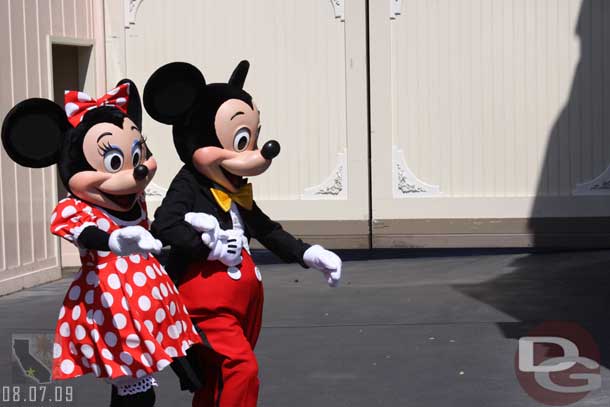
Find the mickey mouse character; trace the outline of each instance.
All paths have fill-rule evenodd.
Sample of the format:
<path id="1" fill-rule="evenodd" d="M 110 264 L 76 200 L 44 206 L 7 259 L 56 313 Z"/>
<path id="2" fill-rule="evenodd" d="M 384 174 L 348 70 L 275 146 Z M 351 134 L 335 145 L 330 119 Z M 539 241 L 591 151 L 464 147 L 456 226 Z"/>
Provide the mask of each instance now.
<path id="1" fill-rule="evenodd" d="M 82 92 L 72 91 L 65 93 L 65 112 L 57 104 L 45 99 L 28 99 L 16 105 L 4 119 L 1 136 L 5 150 L 14 161 L 26 167 L 37 168 L 58 164 L 60 178 L 70 195 L 59 202 L 52 214 L 50 224 L 51 232 L 73 243 L 79 248 L 82 268 L 74 277 L 59 313 L 53 349 L 53 379 L 68 379 L 91 373 L 100 378 L 105 378 L 113 384 L 111 406 L 153 406 L 155 401 L 153 373 L 161 370 L 186 354 L 191 345 L 201 342 L 174 284 L 152 253 L 159 253 L 162 244 L 149 233 L 144 190 L 155 174 L 158 165 L 147 148 L 141 132 L 141 101 L 134 83 L 123 80 L 102 98 L 95 100 Z"/>
<path id="2" fill-rule="evenodd" d="M 172 125 L 174 145 L 184 165 L 173 180 L 152 225 L 152 233 L 171 247 L 167 271 L 178 283 L 179 289 L 193 320 L 203 333 L 205 346 L 200 348 L 199 361 L 205 372 L 204 387 L 195 393 L 193 406 L 256 406 L 259 386 L 257 361 L 253 352 L 260 331 L 263 305 L 262 275 L 250 256 L 248 245 L 249 238 L 255 238 L 286 262 L 297 262 L 306 267 L 313 267 L 322 271 L 331 287 L 338 283 L 341 273 L 341 260 L 337 255 L 317 245 L 311 246 L 293 237 L 261 211 L 252 198 L 252 185 L 243 177 L 259 175 L 265 171 L 281 150 L 278 141 L 268 141 L 259 150 L 260 113 L 252 98 L 243 88 L 249 65 L 247 61 L 241 61 L 227 83 L 207 84 L 198 68 L 186 63 L 171 63 L 160 68 L 149 79 L 144 90 L 144 107 L 155 120 Z"/>

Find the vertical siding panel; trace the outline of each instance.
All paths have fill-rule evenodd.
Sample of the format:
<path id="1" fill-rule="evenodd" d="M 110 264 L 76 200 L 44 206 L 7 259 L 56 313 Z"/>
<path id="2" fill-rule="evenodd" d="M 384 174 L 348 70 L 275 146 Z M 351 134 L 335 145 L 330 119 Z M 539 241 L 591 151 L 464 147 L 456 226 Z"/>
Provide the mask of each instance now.
<path id="1" fill-rule="evenodd" d="M 504 123 L 504 106 L 502 102 L 502 96 L 504 92 L 503 85 L 502 48 L 503 24 L 503 10 L 504 2 L 491 2 L 492 6 L 492 30 L 493 52 L 492 57 L 493 81 L 493 90 L 494 88 L 493 101 L 494 110 L 493 114 L 494 132 L 492 136 L 494 141 L 493 154 L 496 171 L 494 171 L 494 196 L 502 196 L 504 191 L 505 184 L 504 179 L 505 175 L 504 142 L 506 135 Z"/>
<path id="2" fill-rule="evenodd" d="M 602 99 L 605 103 L 602 107 L 602 159 L 606 166 L 610 164 L 610 114 L 607 113 L 610 109 L 610 103 L 607 102 L 610 97 L 610 50 L 605 49 L 610 43 L 610 4 L 606 1 L 601 1 L 602 29 L 602 46 L 601 50 L 602 56 L 601 84 L 602 92 Z"/>
<path id="3" fill-rule="evenodd" d="M 47 34 L 51 32 L 52 27 L 51 18 L 52 13 L 51 8 L 51 3 L 46 0 L 38 0 L 38 21 L 40 54 L 41 86 L 41 96 L 47 98 L 53 98 L 49 91 L 49 86 L 48 79 L 50 67 L 48 61 L 49 56 L 47 50 L 48 43 Z M 57 169 L 54 167 L 42 169 L 43 182 L 42 193 L 44 197 L 44 203 L 42 212 L 43 226 L 38 232 L 45 238 L 45 257 L 54 257 L 54 249 L 56 242 L 56 238 L 49 233 L 49 225 L 50 213 L 56 201 L 53 185 L 54 182 L 53 173 Z"/>
<path id="4" fill-rule="evenodd" d="M 51 10 L 51 21 L 52 25 L 51 28 L 51 34 L 57 36 L 64 36 L 63 13 L 63 4 L 62 0 L 50 0 Z"/>
<path id="5" fill-rule="evenodd" d="M 473 156 L 471 169 L 472 175 L 471 182 L 470 195 L 481 194 L 484 187 L 483 147 L 482 140 L 484 139 L 483 130 L 483 122 L 484 118 L 483 105 L 484 96 L 483 71 L 483 57 L 484 51 L 482 41 L 482 20 L 483 16 L 482 9 L 482 0 L 475 0 L 473 3 L 473 12 L 470 25 L 470 35 L 474 52 L 472 59 L 471 78 L 471 84 L 476 87 L 471 98 L 473 105 L 473 112 L 470 118 L 472 125 L 472 144 Z"/>
<path id="6" fill-rule="evenodd" d="M 451 124 L 449 120 L 453 105 L 448 95 L 450 83 L 449 73 L 451 69 L 449 61 L 449 39 L 452 35 L 449 29 L 449 15 L 448 4 L 450 0 L 441 0 L 439 14 L 439 31 L 440 31 L 438 48 L 439 58 L 439 68 L 438 75 L 440 107 L 439 116 L 436 120 L 440 125 L 440 136 L 442 141 L 439 146 L 440 152 L 440 159 L 438 164 L 441 174 L 439 182 L 443 189 L 447 191 L 450 185 L 452 171 L 450 165 L 451 148 L 450 144 Z"/>
<path id="7" fill-rule="evenodd" d="M 569 115 L 568 106 L 570 94 L 571 74 L 570 76 L 571 66 L 569 56 L 569 52 L 572 33 L 570 29 L 569 4 L 561 4 L 558 8 L 558 14 L 559 30 L 558 34 L 559 48 L 558 60 L 559 60 L 558 68 L 560 73 L 559 88 L 559 102 L 557 108 L 559 115 L 556 124 L 558 131 L 558 160 L 559 164 L 558 169 L 559 194 L 562 196 L 569 196 L 573 187 L 570 175 L 571 172 L 569 132 Z"/>
<path id="8" fill-rule="evenodd" d="M 604 136 L 602 133 L 602 119 L 603 111 L 602 86 L 600 86 L 602 77 L 603 49 L 607 44 L 602 43 L 602 37 L 604 22 L 602 19 L 602 0 L 593 0 L 592 5 L 591 36 L 592 41 L 591 58 L 591 78 L 592 84 L 591 88 L 592 132 L 592 146 L 593 176 L 598 176 L 605 168 L 606 164 L 602 159 L 602 139 Z"/>
<path id="9" fill-rule="evenodd" d="M 526 67 L 525 53 L 527 48 L 524 40 L 525 30 L 525 0 L 513 0 L 513 25 L 514 29 L 513 42 L 513 73 L 514 82 L 513 86 L 514 98 L 513 132 L 514 142 L 514 188 L 511 195 L 524 196 L 527 192 L 527 143 L 525 137 L 525 130 L 528 124 L 526 118 L 525 106 L 526 102 L 524 85 L 526 81 L 525 73 Z"/>
<path id="10" fill-rule="evenodd" d="M 482 0 L 481 7 L 482 7 L 481 20 L 482 25 L 481 36 L 482 62 L 482 84 L 483 88 L 482 111 L 482 115 L 483 137 L 481 141 L 483 148 L 483 155 L 482 166 L 487 169 L 493 168 L 493 136 L 495 132 L 493 126 L 493 51 L 494 45 L 492 35 L 492 7 L 490 1 Z M 487 170 L 483 172 L 483 196 L 494 196 L 494 171 Z"/>
<path id="11" fill-rule="evenodd" d="M 26 7 L 25 25 L 27 45 L 28 82 L 30 85 L 28 91 L 28 97 L 42 97 L 41 76 L 39 37 L 38 5 L 36 1 L 32 1 L 24 3 Z M 45 246 L 46 240 L 46 235 L 40 232 L 45 229 L 44 210 L 44 205 L 45 195 L 40 193 L 44 189 L 43 169 L 33 169 L 29 171 L 30 173 L 30 189 L 29 193 L 30 201 L 30 217 L 32 221 L 31 225 L 33 260 L 43 260 L 46 256 Z"/>
<path id="12" fill-rule="evenodd" d="M 572 87 L 570 98 L 569 111 L 568 119 L 569 119 L 570 142 L 572 181 L 572 186 L 584 181 L 582 169 L 582 144 L 581 107 L 582 99 L 581 97 L 582 89 L 580 85 L 580 77 L 582 73 L 581 49 L 577 47 L 571 47 L 571 61 L 577 61 L 576 69 L 573 74 Z M 573 23 L 571 27 L 576 27 L 581 9 L 581 1 L 574 0 L 569 3 L 570 18 Z M 573 35 L 580 36 L 576 28 L 573 28 Z"/>
<path id="13" fill-rule="evenodd" d="M 579 26 L 579 34 L 582 40 L 581 57 L 582 71 L 579 77 L 582 101 L 581 107 L 582 151 L 582 175 L 585 180 L 589 180 L 596 176 L 593 169 L 592 134 L 592 109 L 591 102 L 592 94 L 591 89 L 592 85 L 591 78 L 592 68 L 591 64 L 592 52 L 592 36 L 591 27 L 592 17 L 591 0 L 585 0 L 583 3 L 581 19 Z"/>
<path id="14" fill-rule="evenodd" d="M 14 200 L 8 198 L 14 194 L 14 186 L 12 177 L 8 176 L 4 176 L 0 178 L 0 211 L 1 216 L 0 221 L 1 225 L 0 230 L 0 265 L 3 273 L 9 266 L 14 266 L 18 256 L 14 237 L 16 234 L 16 224 L 14 221 Z M 0 3 L 0 49 L 6 50 L 10 54 L 0 60 L 0 76 L 9 80 L 0 80 L 0 114 L 3 118 L 12 104 L 12 89 L 10 48 L 11 26 L 9 18 L 10 12 L 10 6 L 8 0 L 2 0 Z M 0 149 L 0 168 L 3 174 L 12 174 L 14 170 L 12 162 L 3 149 Z"/>
<path id="15" fill-rule="evenodd" d="M 528 0 L 524 0 L 524 9 L 525 33 L 522 45 L 526 51 L 524 64 L 525 66 L 525 80 L 523 84 L 525 91 L 524 97 L 525 97 L 524 105 L 526 110 L 526 127 L 524 133 L 524 138 L 525 148 L 523 152 L 527 159 L 526 172 L 528 177 L 526 194 L 531 196 L 537 194 L 539 168 L 537 150 L 537 141 L 539 133 L 538 121 L 539 115 L 538 108 L 539 104 L 535 94 L 531 93 L 537 89 L 536 75 L 538 63 L 540 56 L 537 51 L 537 35 L 536 27 L 539 25 L 536 16 L 536 2 L 532 2 Z"/>
<path id="16" fill-rule="evenodd" d="M 27 98 L 28 94 L 28 63 L 26 54 L 27 48 L 25 33 L 25 25 L 24 2 L 16 0 L 11 0 L 11 21 L 19 25 L 12 30 L 12 57 L 14 88 L 14 104 Z M 31 227 L 31 217 L 30 176 L 29 178 L 30 169 L 16 165 L 14 174 L 16 185 L 16 192 L 15 197 L 17 208 L 17 219 L 19 231 L 18 238 L 19 256 L 21 265 L 33 262 L 33 255 L 31 247 L 32 238 Z"/>
<path id="17" fill-rule="evenodd" d="M 89 33 L 88 8 L 89 4 L 90 4 L 89 0 L 81 0 L 76 3 L 74 8 L 75 30 L 77 36 L 81 38 L 88 38 L 92 36 Z"/>
<path id="18" fill-rule="evenodd" d="M 73 37 L 76 35 L 75 20 L 75 16 L 74 12 L 75 8 L 75 0 L 63 0 L 63 22 L 64 28 L 63 26 L 64 35 L 69 37 Z"/>

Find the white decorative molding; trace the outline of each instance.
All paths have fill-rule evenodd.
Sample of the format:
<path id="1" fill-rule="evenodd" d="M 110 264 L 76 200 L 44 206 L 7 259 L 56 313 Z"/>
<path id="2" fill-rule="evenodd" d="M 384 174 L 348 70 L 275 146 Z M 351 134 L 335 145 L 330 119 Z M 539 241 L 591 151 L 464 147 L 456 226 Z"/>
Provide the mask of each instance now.
<path id="1" fill-rule="evenodd" d="M 393 144 L 392 149 L 392 168 L 393 194 L 394 198 L 400 198 L 426 196 L 434 196 L 442 194 L 440 190 L 440 186 L 428 184 L 417 178 L 407 165 L 405 161 L 403 151 Z"/>
<path id="2" fill-rule="evenodd" d="M 145 191 L 146 201 L 154 201 L 161 202 L 167 193 L 167 189 L 162 187 L 152 182 L 146 187 Z"/>
<path id="3" fill-rule="evenodd" d="M 342 200 L 347 199 L 347 167 L 346 150 L 337 154 L 337 164 L 331 174 L 318 185 L 306 188 L 301 195 L 301 199 L 306 200 Z"/>
<path id="4" fill-rule="evenodd" d="M 577 184 L 573 191 L 573 195 L 610 195 L 610 166 L 604 170 L 602 174 L 592 180 L 583 183 Z"/>
<path id="5" fill-rule="evenodd" d="M 396 19 L 397 16 L 401 14 L 402 4 L 402 0 L 389 0 L 390 5 L 389 3 L 390 16 L 389 14 L 390 19 Z"/>
<path id="6" fill-rule="evenodd" d="M 344 0 L 330 0 L 333 7 L 334 13 L 334 15 L 336 19 L 340 19 L 341 22 L 345 21 L 345 7 Z"/>
<path id="7" fill-rule="evenodd" d="M 124 27 L 129 28 L 133 25 L 135 25 L 138 10 L 143 0 L 124 0 Z"/>

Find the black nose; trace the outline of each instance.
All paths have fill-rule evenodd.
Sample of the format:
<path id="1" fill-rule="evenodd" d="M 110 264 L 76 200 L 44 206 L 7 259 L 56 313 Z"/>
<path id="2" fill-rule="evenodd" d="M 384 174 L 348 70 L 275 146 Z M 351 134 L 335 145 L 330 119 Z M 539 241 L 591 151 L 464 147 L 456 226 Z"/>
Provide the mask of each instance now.
<path id="1" fill-rule="evenodd" d="M 145 178 L 148 174 L 149 170 L 148 169 L 145 165 L 139 164 L 141 165 L 136 166 L 133 171 L 133 175 L 136 180 L 141 180 Z"/>
<path id="2" fill-rule="evenodd" d="M 270 160 L 274 158 L 279 154 L 280 150 L 280 145 L 277 141 L 273 140 L 266 142 L 261 150 L 261 154 L 265 159 Z"/>

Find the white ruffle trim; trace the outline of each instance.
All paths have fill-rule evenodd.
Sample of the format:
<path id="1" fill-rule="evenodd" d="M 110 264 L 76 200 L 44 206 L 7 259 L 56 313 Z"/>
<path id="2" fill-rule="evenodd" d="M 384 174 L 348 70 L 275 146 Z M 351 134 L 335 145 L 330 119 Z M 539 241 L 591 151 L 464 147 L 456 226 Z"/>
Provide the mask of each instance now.
<path id="1" fill-rule="evenodd" d="M 154 386 L 155 387 L 159 386 L 156 380 L 153 376 L 148 375 L 141 378 L 122 377 L 111 381 L 114 386 L 116 386 L 118 395 L 122 396 L 129 395 L 133 395 L 138 393 L 142 393 L 147 391 Z"/>

